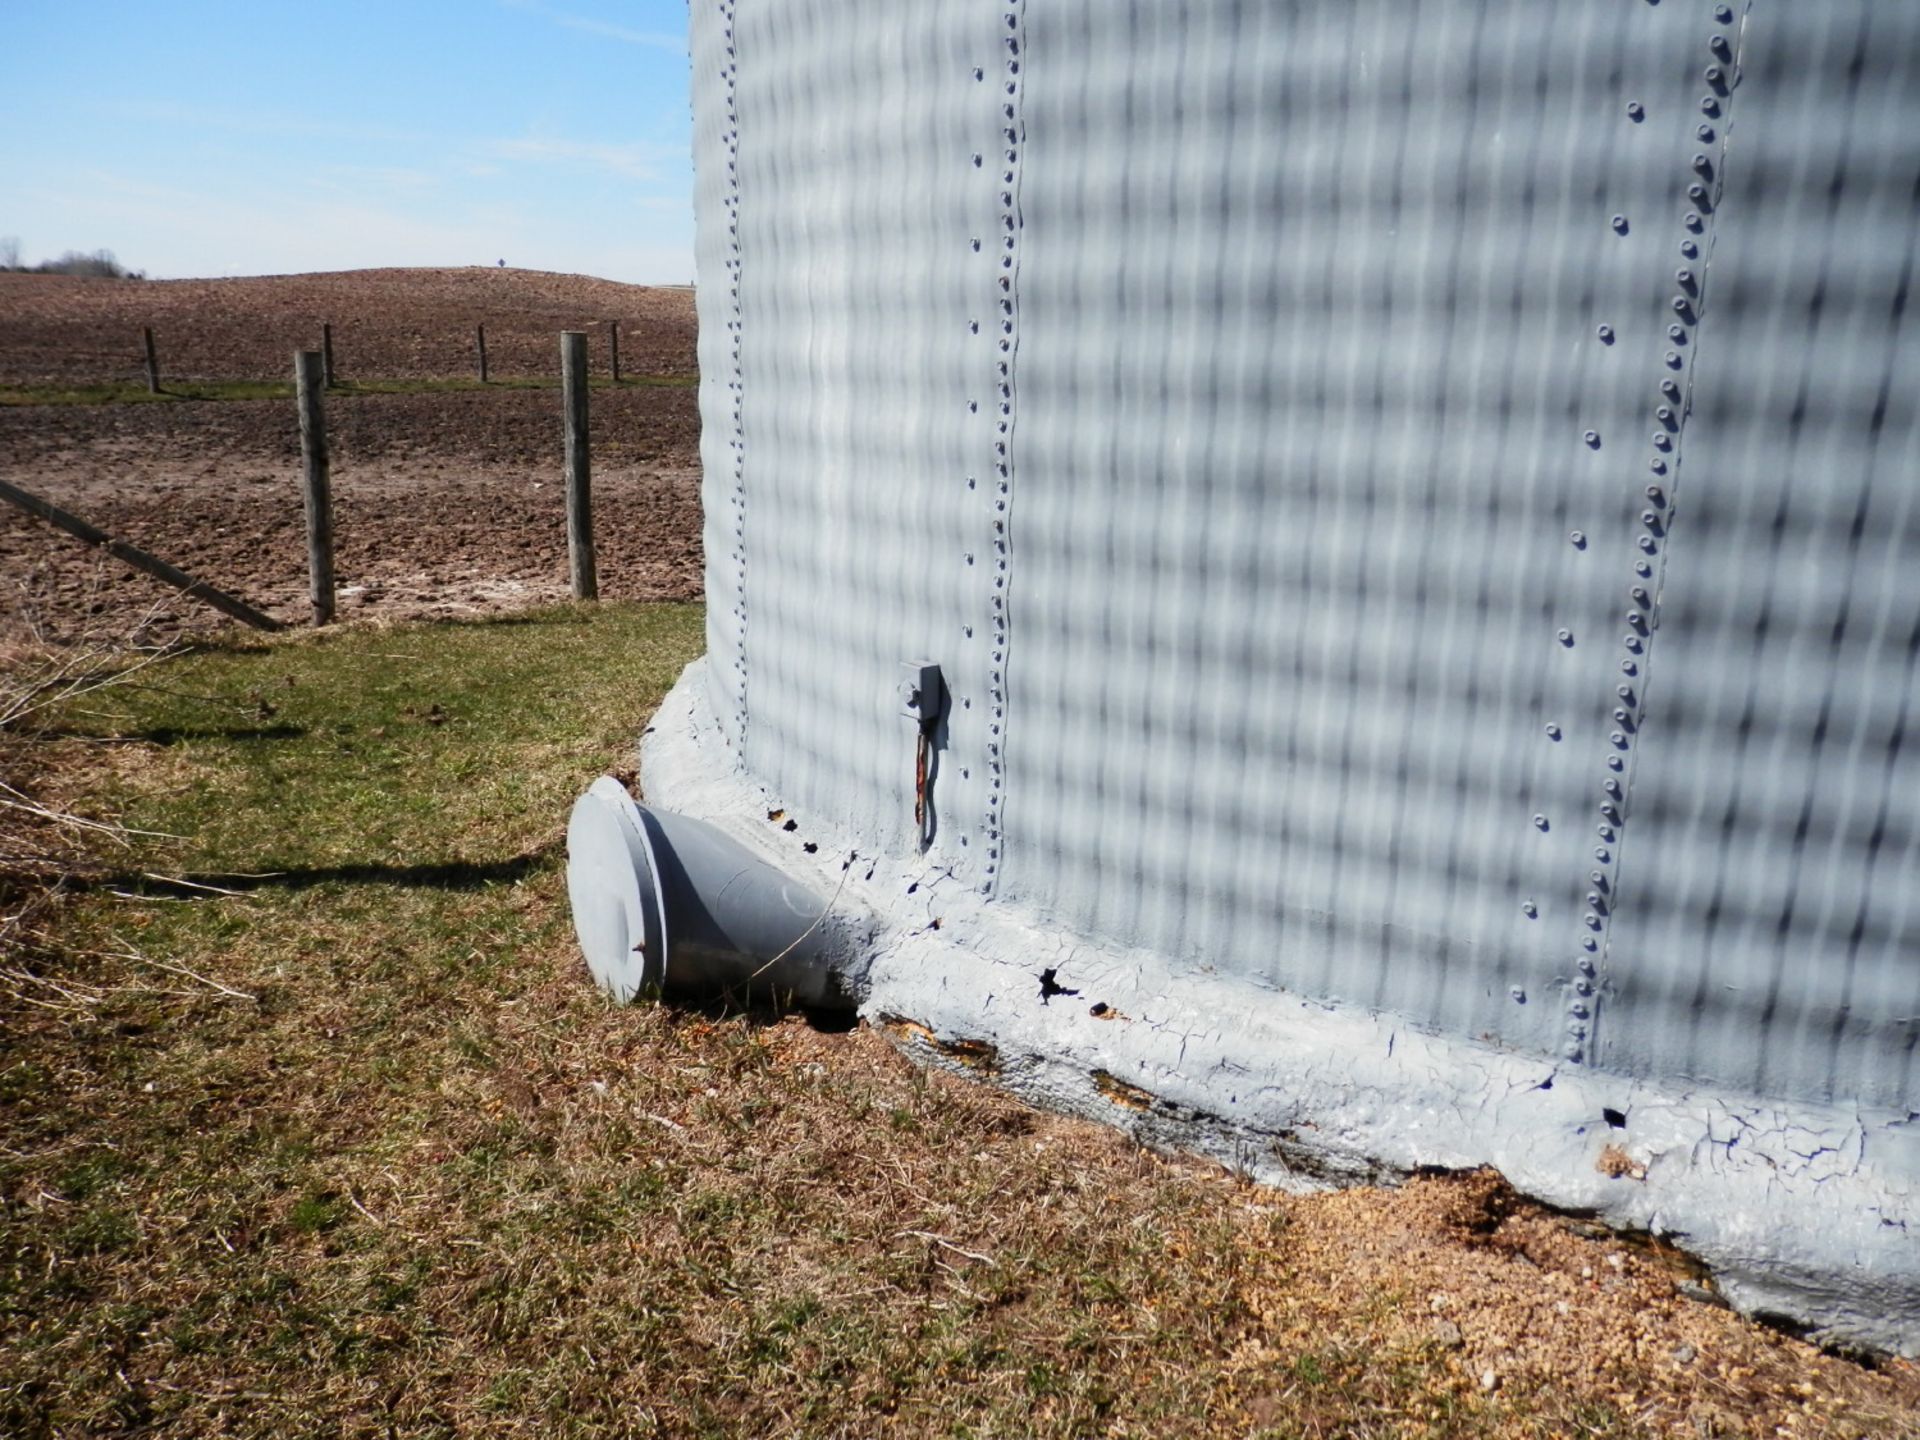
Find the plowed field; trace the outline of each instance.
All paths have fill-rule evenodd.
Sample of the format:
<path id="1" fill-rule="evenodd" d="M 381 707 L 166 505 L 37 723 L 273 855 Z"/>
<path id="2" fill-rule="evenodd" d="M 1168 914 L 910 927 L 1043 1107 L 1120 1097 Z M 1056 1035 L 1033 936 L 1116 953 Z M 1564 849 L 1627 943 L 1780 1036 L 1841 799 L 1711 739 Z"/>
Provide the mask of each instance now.
<path id="1" fill-rule="evenodd" d="M 0 274 L 0 386 L 95 385 L 137 377 L 139 326 L 152 323 L 161 342 L 165 380 L 282 380 L 294 348 L 316 346 L 319 316 L 332 315 L 338 375 L 349 383 L 470 381 L 472 327 L 485 323 L 494 377 L 554 378 L 561 328 L 590 331 L 595 370 L 605 376 L 607 317 L 620 320 L 622 374 L 638 381 L 592 392 L 595 503 L 602 593 L 610 598 L 698 598 L 702 585 L 692 293 L 509 270 L 371 272 L 225 281 L 135 282 Z M 487 388 L 329 395 L 340 614 L 401 617 L 511 608 L 565 597 L 566 569 L 559 390 L 500 384 Z M 305 619 L 307 590 L 297 417 L 290 398 L 0 405 L 0 474 L 126 540 L 289 621 Z M 12 509 L 0 507 L 0 631 L 31 626 L 55 637 L 147 630 L 148 635 L 216 627 L 225 619 Z M 98 348 L 131 332 L 130 360 Z"/>
<path id="2" fill-rule="evenodd" d="M 475 375 L 475 328 L 485 325 L 491 373 L 496 376 L 558 375 L 558 331 L 575 328 L 592 334 L 596 370 L 607 364 L 606 337 L 610 322 L 619 322 L 623 374 L 690 373 L 694 368 L 695 320 L 690 289 L 638 287 L 590 277 L 510 269 L 467 268 L 395 269 L 212 280 L 147 281 L 0 273 L 0 385 L 65 383 L 83 385 L 144 378 L 141 328 L 153 328 L 163 380 L 281 380 L 290 377 L 293 351 L 320 348 L 322 324 L 331 324 L 338 379 L 432 379 Z"/>

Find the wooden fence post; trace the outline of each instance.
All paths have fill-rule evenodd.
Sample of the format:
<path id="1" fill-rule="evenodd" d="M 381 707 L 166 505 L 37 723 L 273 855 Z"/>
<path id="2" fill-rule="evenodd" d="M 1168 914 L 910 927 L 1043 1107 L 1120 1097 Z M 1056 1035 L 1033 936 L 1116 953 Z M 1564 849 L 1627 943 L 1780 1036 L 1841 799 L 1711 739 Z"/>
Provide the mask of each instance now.
<path id="1" fill-rule="evenodd" d="M 143 327 L 143 334 L 147 380 L 150 393 L 158 395 L 161 391 L 155 344 L 151 327 Z"/>
<path id="2" fill-rule="evenodd" d="M 476 334 L 478 358 L 478 377 L 481 384 L 487 384 L 489 379 L 485 330 L 483 324 L 476 327 Z"/>
<path id="3" fill-rule="evenodd" d="M 323 323 L 322 330 L 323 381 L 325 389 L 335 388 L 335 372 L 333 348 L 330 323 Z"/>
<path id="4" fill-rule="evenodd" d="M 609 335 L 610 341 L 611 373 L 612 383 L 616 385 L 620 384 L 619 321 L 611 321 Z"/>
<path id="5" fill-rule="evenodd" d="M 300 430 L 304 462 L 304 495 L 313 619 L 315 626 L 327 624 L 335 614 L 335 598 L 329 454 L 322 401 L 324 389 L 324 358 L 320 352 L 300 352 L 295 356 Z"/>
<path id="6" fill-rule="evenodd" d="M 588 403 L 588 358 L 586 333 L 575 331 L 561 334 L 568 550 L 572 596 L 577 600 L 597 599 L 597 581 L 591 500 Z"/>

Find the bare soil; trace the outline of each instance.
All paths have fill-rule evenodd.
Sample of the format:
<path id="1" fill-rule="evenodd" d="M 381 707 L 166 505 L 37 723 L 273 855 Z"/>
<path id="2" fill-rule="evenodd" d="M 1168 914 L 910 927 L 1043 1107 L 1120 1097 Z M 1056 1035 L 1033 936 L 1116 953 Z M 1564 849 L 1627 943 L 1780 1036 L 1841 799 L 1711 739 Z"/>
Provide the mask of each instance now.
<path id="1" fill-rule="evenodd" d="M 0 385 L 59 376 L 83 384 L 104 378 L 99 370 L 77 373 L 65 357 L 141 315 L 144 296 L 173 305 L 167 331 L 204 376 L 272 379 L 296 343 L 312 344 L 306 317 L 335 313 L 335 346 L 368 379 L 464 377 L 465 358 L 442 338 L 486 319 L 496 370 L 545 362 L 560 324 L 611 312 L 622 316 L 622 372 L 686 375 L 693 371 L 692 296 L 581 278 L 479 270 L 366 272 L 263 280 L 141 283 L 0 274 Z M 559 392 L 504 388 L 405 394 L 336 394 L 329 396 L 340 616 L 391 619 L 511 609 L 567 596 Z M 0 407 L 0 474 L 128 541 L 291 622 L 308 618 L 296 409 L 287 399 Z M 606 598 L 695 599 L 702 593 L 696 392 L 690 385 L 631 384 L 592 392 L 596 524 L 602 593 Z M 141 631 L 148 637 L 224 627 L 224 618 L 10 508 L 0 508 L 0 637 L 29 628 L 51 637 Z M 510 325 L 492 318 L 512 300 Z"/>
<path id="2" fill-rule="evenodd" d="M 558 376 L 558 331 L 588 330 L 596 373 L 606 371 L 608 323 L 620 323 L 622 374 L 679 374 L 693 371 L 696 329 L 691 289 L 634 286 L 592 277 L 510 269 L 468 267 L 372 270 L 234 279 L 147 281 L 0 272 L 0 384 L 94 384 L 144 378 L 142 327 L 153 328 L 163 380 L 287 379 L 294 350 L 320 348 L 322 324 L 331 324 L 337 379 L 474 377 L 476 325 L 485 325 L 491 373 L 497 376 Z"/>

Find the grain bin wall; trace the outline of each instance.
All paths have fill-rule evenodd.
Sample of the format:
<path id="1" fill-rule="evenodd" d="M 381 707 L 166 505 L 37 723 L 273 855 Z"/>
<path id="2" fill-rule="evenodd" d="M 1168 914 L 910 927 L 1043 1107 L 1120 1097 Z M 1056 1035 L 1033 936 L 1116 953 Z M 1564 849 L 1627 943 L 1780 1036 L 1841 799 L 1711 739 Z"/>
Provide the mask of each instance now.
<path id="1" fill-rule="evenodd" d="M 1914 1260 L 1873 1259 L 1919 1218 L 1920 748 L 1908 743 L 1920 642 L 1920 348 L 1905 327 L 1920 199 L 1920 13 L 1872 3 L 1184 4 L 694 0 L 693 19 L 710 651 L 655 728 L 647 786 L 837 880 L 843 857 L 880 922 L 872 1012 L 991 1037 L 1010 1083 L 1181 1135 L 1231 1133 L 1245 1164 L 1342 1175 L 1491 1160 L 1548 1196 L 1689 1233 L 1760 1304 L 1875 1343 L 1920 1344 Z M 1198 1017 L 1175 1054 L 1134 1024 L 1085 1030 L 1031 980 L 1044 967 L 1079 991 Z M 897 694 L 903 662 L 928 660 L 946 680 L 923 854 L 914 815 L 916 730 Z M 1621 1144 L 1648 1177 L 1554 1178 Z M 1747 1154 L 1795 1182 L 1764 1199 Z M 1480 1109 L 1443 1139 L 1442 1095 Z M 1494 1103 L 1492 1074 L 1539 1097 Z M 1338 1053 L 1338 1084 L 1299 1056 Z M 1295 1143 L 1302 1118 L 1344 1138 Z"/>

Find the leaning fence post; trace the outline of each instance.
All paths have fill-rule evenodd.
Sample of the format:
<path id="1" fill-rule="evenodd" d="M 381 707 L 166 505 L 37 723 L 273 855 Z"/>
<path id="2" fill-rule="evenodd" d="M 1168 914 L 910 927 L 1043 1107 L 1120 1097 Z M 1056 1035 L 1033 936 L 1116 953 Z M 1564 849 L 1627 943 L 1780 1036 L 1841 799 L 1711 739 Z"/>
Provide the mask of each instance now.
<path id="1" fill-rule="evenodd" d="M 577 600 L 597 599 L 597 579 L 591 503 L 588 407 L 588 361 L 586 333 L 575 331 L 561 334 L 568 550 L 572 595 Z"/>
<path id="2" fill-rule="evenodd" d="M 489 377 L 485 330 L 483 324 L 476 327 L 476 336 L 478 359 L 478 377 L 481 384 L 487 384 Z"/>
<path id="3" fill-rule="evenodd" d="M 212 606 L 223 613 L 262 630 L 277 631 L 285 628 L 279 621 L 259 611 L 237 597 L 197 579 L 145 551 L 110 536 L 75 515 L 0 478 L 0 499 L 44 520 L 89 545 L 96 546 L 138 570 Z"/>
<path id="4" fill-rule="evenodd" d="M 616 385 L 620 384 L 619 325 L 618 321 L 611 321 L 609 333 L 612 383 Z"/>
<path id="5" fill-rule="evenodd" d="M 315 626 L 327 624 L 333 617 L 335 609 L 332 520 L 328 447 L 322 401 L 324 389 L 324 358 L 320 352 L 300 352 L 295 356 L 300 430 L 304 463 L 304 495 L 313 619 Z"/>
<path id="6" fill-rule="evenodd" d="M 155 344 L 151 327 L 143 327 L 143 334 L 147 380 L 150 393 L 158 395 L 161 391 Z"/>
<path id="7" fill-rule="evenodd" d="M 323 323 L 322 332 L 323 380 L 325 388 L 330 389 L 335 387 L 335 372 L 333 348 L 330 323 Z"/>

